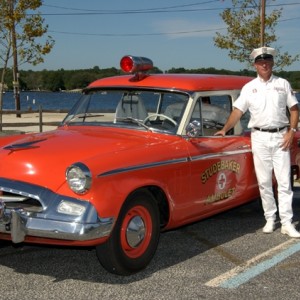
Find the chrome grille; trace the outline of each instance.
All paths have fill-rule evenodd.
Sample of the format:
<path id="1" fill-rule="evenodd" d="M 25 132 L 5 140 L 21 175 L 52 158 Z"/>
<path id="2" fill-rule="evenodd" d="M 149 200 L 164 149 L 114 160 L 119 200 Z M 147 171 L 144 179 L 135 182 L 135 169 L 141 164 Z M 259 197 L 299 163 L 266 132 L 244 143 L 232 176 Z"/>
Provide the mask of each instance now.
<path id="1" fill-rule="evenodd" d="M 9 192 L 1 191 L 0 194 L 0 201 L 4 201 L 6 209 L 23 209 L 24 211 L 31 212 L 42 212 L 43 208 L 40 202 L 37 200 L 33 198 Z"/>

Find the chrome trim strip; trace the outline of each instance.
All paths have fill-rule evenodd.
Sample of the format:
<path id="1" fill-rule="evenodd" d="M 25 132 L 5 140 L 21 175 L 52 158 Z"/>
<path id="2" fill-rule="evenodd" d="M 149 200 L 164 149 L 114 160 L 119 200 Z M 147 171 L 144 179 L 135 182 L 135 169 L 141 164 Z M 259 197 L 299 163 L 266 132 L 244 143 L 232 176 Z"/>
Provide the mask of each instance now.
<path id="1" fill-rule="evenodd" d="M 226 156 L 230 156 L 238 154 L 249 153 L 249 152 L 252 153 L 252 150 L 250 149 L 247 149 L 243 150 L 237 150 L 221 152 L 217 153 L 207 154 L 196 156 L 191 157 L 191 161 L 196 161 L 209 159 L 214 158 L 222 157 Z"/>
<path id="2" fill-rule="evenodd" d="M 186 157 L 187 158 L 182 158 L 171 160 L 156 162 L 155 162 L 144 164 L 139 165 L 131 166 L 125 168 L 121 168 L 108 171 L 97 175 L 97 177 L 101 177 L 108 176 L 120 173 L 133 171 L 150 168 L 163 166 L 166 165 L 170 165 L 175 164 L 188 162 L 190 159 Z"/>
<path id="3" fill-rule="evenodd" d="M 202 155 L 183 158 L 158 162 L 151 163 L 132 166 L 111 170 L 97 175 L 98 178 L 101 177 L 113 175 L 121 173 L 126 172 L 134 171 L 144 169 L 155 167 L 180 163 L 185 163 L 191 161 L 191 162 L 196 161 L 203 160 L 220 157 L 236 155 L 236 154 L 240 154 L 252 152 L 251 149 L 240 149 L 238 150 L 228 151 L 210 154 L 202 154 Z"/>

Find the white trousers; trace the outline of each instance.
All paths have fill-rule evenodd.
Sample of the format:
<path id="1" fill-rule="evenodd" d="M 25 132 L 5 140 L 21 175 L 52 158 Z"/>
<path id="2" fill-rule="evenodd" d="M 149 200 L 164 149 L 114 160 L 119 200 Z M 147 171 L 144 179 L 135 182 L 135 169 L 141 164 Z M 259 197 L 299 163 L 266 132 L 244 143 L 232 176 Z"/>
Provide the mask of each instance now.
<path id="1" fill-rule="evenodd" d="M 281 224 L 291 223 L 293 215 L 292 206 L 293 193 L 291 189 L 291 174 L 290 151 L 283 151 L 280 145 L 283 141 L 283 136 L 286 130 L 274 133 L 264 132 L 253 130 L 251 134 L 252 149 L 254 161 L 255 170 L 259 186 L 260 194 L 264 211 L 265 220 L 274 220 L 275 222 L 277 209 L 272 186 L 272 175 L 274 171 L 278 187 L 277 194 L 278 192 L 278 207 Z"/>

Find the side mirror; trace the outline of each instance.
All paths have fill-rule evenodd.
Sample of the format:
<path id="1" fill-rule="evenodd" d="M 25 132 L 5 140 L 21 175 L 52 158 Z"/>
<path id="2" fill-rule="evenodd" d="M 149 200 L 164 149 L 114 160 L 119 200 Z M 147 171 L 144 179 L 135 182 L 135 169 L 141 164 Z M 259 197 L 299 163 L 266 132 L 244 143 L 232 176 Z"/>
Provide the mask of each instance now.
<path id="1" fill-rule="evenodd" d="M 201 135 L 201 123 L 199 121 L 195 120 L 188 124 L 188 126 L 186 128 L 186 132 L 187 136 L 192 137 L 197 137 Z"/>

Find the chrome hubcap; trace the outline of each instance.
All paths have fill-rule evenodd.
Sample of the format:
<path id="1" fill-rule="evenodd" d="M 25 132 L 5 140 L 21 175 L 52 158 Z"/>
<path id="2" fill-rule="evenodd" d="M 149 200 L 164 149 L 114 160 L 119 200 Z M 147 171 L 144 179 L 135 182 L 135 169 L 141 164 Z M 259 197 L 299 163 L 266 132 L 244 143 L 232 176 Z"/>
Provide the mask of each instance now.
<path id="1" fill-rule="evenodd" d="M 127 241 L 130 246 L 130 247 L 134 248 L 138 247 L 145 237 L 145 225 L 141 217 L 139 216 L 134 216 L 130 221 L 128 225 L 128 227 L 126 231 L 126 237 Z"/>

